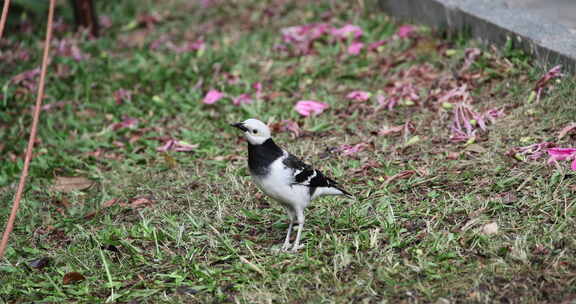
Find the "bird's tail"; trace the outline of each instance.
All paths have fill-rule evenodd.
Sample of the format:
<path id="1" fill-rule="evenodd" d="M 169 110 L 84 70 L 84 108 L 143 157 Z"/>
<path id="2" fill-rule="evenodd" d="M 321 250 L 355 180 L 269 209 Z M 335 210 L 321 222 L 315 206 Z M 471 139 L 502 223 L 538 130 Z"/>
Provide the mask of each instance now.
<path id="1" fill-rule="evenodd" d="M 343 189 L 337 185 L 329 185 L 331 186 L 319 187 L 318 187 L 315 194 L 318 196 L 340 195 L 345 195 L 351 198 L 355 197 L 350 193 Z"/>
<path id="2" fill-rule="evenodd" d="M 338 186 L 335 186 L 335 188 L 339 190 L 341 193 L 342 191 L 342 194 L 351 198 L 355 198 L 354 197 L 353 195 L 342 188 Z"/>

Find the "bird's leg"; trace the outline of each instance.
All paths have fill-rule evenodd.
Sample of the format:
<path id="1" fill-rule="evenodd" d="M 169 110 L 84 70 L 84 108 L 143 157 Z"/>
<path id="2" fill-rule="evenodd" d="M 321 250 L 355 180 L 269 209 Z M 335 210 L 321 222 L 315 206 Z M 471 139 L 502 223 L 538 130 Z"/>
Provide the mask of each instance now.
<path id="1" fill-rule="evenodd" d="M 293 226 L 294 218 L 295 216 L 294 211 L 289 208 L 286 209 L 289 217 L 289 225 L 284 243 L 283 247 L 281 248 L 284 250 L 288 250 L 290 246 L 290 237 Z"/>
<path id="2" fill-rule="evenodd" d="M 292 248 L 293 253 L 294 252 L 300 249 L 305 246 L 298 244 L 300 243 L 301 235 L 303 228 L 305 219 L 304 215 L 303 210 L 296 210 L 296 214 L 298 225 L 298 229 L 296 239 Z"/>

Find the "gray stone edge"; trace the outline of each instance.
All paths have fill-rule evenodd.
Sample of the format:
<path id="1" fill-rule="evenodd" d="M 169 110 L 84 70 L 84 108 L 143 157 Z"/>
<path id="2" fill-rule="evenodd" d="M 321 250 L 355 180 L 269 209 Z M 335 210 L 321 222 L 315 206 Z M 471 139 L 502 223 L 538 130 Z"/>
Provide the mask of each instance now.
<path id="1" fill-rule="evenodd" d="M 467 31 L 475 38 L 487 43 L 492 43 L 502 47 L 510 38 L 514 46 L 521 48 L 536 58 L 544 70 L 561 63 L 563 72 L 576 73 L 576 35 L 571 33 L 565 26 L 532 14 L 524 9 L 516 9 L 508 8 L 499 1 L 475 0 L 378 0 L 379 7 L 395 17 L 406 19 L 449 31 Z"/>

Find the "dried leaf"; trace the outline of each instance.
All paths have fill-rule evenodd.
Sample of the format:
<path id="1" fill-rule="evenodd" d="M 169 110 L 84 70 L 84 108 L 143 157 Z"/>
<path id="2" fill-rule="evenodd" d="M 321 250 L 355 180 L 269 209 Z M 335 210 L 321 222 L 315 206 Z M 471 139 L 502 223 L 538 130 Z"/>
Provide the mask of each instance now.
<path id="1" fill-rule="evenodd" d="M 63 283 L 64 285 L 71 284 L 85 280 L 85 277 L 81 274 L 77 272 L 68 272 L 70 273 L 66 273 L 63 278 Z"/>
<path id="2" fill-rule="evenodd" d="M 564 137 L 569 133 L 575 130 L 576 128 L 576 122 L 572 122 L 561 130 L 558 135 L 558 140 L 562 139 Z"/>
<path id="3" fill-rule="evenodd" d="M 253 263 L 248 260 L 242 256 L 239 256 L 240 261 L 247 265 L 249 268 L 257 272 L 264 277 L 265 273 L 260 267 Z"/>
<path id="4" fill-rule="evenodd" d="M 461 152 L 449 152 L 446 158 L 450 160 L 455 160 L 459 159 Z"/>
<path id="5" fill-rule="evenodd" d="M 471 144 L 466 147 L 466 151 L 475 152 L 473 153 L 483 154 L 487 152 L 486 148 L 483 147 L 478 144 Z"/>
<path id="6" fill-rule="evenodd" d="M 401 132 L 404 128 L 406 126 L 402 125 L 398 125 L 398 126 L 389 127 L 385 126 L 381 129 L 378 131 L 378 135 L 381 136 L 389 135 L 390 134 L 397 133 Z"/>
<path id="7" fill-rule="evenodd" d="M 137 198 L 130 202 L 129 206 L 132 208 L 134 208 L 143 207 L 147 205 L 150 205 L 154 202 L 147 198 Z"/>
<path id="8" fill-rule="evenodd" d="M 101 207 L 103 208 L 107 208 L 112 206 L 117 203 L 118 200 L 114 198 L 109 200 L 103 204 L 102 205 Z"/>
<path id="9" fill-rule="evenodd" d="M 55 182 L 52 188 L 54 191 L 65 192 L 69 192 L 83 190 L 88 188 L 92 186 L 94 182 L 84 177 L 68 177 L 58 176 L 55 178 Z"/>
<path id="10" fill-rule="evenodd" d="M 412 170 L 406 170 L 389 177 L 384 181 L 383 185 L 386 185 L 398 179 L 403 179 L 408 178 L 413 175 L 416 174 L 416 171 Z"/>
<path id="11" fill-rule="evenodd" d="M 165 161 L 169 168 L 173 169 L 178 167 L 178 163 L 175 158 L 174 158 L 167 153 L 163 153 L 162 155 Z"/>

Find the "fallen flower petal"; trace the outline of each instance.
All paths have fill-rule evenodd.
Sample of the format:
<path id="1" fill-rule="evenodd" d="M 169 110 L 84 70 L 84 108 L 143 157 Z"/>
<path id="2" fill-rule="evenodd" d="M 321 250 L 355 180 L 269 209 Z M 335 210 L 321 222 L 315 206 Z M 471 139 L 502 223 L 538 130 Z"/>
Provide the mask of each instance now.
<path id="1" fill-rule="evenodd" d="M 392 176 L 387 177 L 385 181 L 384 180 L 383 185 L 387 185 L 394 181 L 398 179 L 403 179 L 408 178 L 413 175 L 416 174 L 416 171 L 412 170 L 405 170 L 407 171 L 403 171 Z"/>
<path id="2" fill-rule="evenodd" d="M 561 73 L 561 65 L 557 65 L 551 69 L 540 78 L 537 82 L 534 87 L 534 91 L 542 88 L 548 84 L 552 79 L 558 78 L 563 76 Z"/>
<path id="3" fill-rule="evenodd" d="M 198 39 L 200 40 L 186 42 L 179 46 L 175 46 L 170 43 L 167 44 L 169 49 L 175 52 L 176 53 L 182 53 L 196 51 L 200 51 L 204 49 L 205 47 L 205 43 L 202 39 Z"/>
<path id="4" fill-rule="evenodd" d="M 364 46 L 364 43 L 360 42 L 354 42 L 348 47 L 347 52 L 348 54 L 353 55 L 359 55 Z"/>
<path id="5" fill-rule="evenodd" d="M 281 120 L 281 125 L 280 130 L 283 131 L 290 131 L 295 137 L 299 137 L 301 132 L 298 123 L 291 120 L 283 120 L 282 122 Z"/>
<path id="6" fill-rule="evenodd" d="M 126 101 L 131 101 L 132 93 L 130 90 L 122 89 L 117 89 L 113 94 L 116 104 L 121 104 Z"/>
<path id="7" fill-rule="evenodd" d="M 561 70 L 561 65 L 557 65 L 559 66 L 556 66 L 550 70 L 537 81 L 530 96 L 530 101 L 534 98 L 533 96 L 535 92 L 536 103 L 537 101 L 538 103 L 543 92 L 549 84 L 551 80 L 562 77 Z"/>
<path id="8" fill-rule="evenodd" d="M 15 84 L 18 84 L 24 81 L 30 81 L 35 79 L 40 73 L 40 68 L 33 68 L 35 69 L 28 70 L 21 73 L 11 78 L 11 82 Z"/>
<path id="9" fill-rule="evenodd" d="M 385 88 L 386 96 L 382 95 L 378 95 L 376 98 L 381 108 L 385 108 L 391 111 L 398 104 L 402 101 L 406 104 L 415 104 L 419 101 L 420 97 L 417 89 L 412 83 L 408 83 L 400 81 L 396 81 L 390 85 Z"/>
<path id="10" fill-rule="evenodd" d="M 400 27 L 399 28 L 396 33 L 396 35 L 400 38 L 407 38 L 415 31 L 415 27 L 411 25 L 404 25 Z"/>
<path id="11" fill-rule="evenodd" d="M 576 171 L 576 148 L 551 148 L 547 151 L 550 157 L 548 161 L 548 163 L 556 163 L 557 161 L 566 160 L 572 160 L 571 166 L 571 170 L 572 170 Z"/>
<path id="12" fill-rule="evenodd" d="M 506 153 L 507 155 L 516 158 L 514 159 L 522 160 L 522 158 L 517 156 L 525 156 L 531 160 L 535 160 L 541 157 L 545 153 L 546 153 L 549 148 L 555 147 L 555 144 L 550 142 L 542 142 L 526 146 L 513 148 Z"/>
<path id="13" fill-rule="evenodd" d="M 110 125 L 110 128 L 115 131 L 121 129 L 125 128 L 129 128 L 133 127 L 137 125 L 139 121 L 137 118 L 127 117 L 126 117 L 120 122 L 114 123 Z"/>
<path id="14" fill-rule="evenodd" d="M 256 82 L 252 84 L 252 88 L 256 90 L 257 93 L 260 93 L 262 90 L 262 84 L 260 82 Z"/>
<path id="15" fill-rule="evenodd" d="M 198 148 L 199 145 L 197 144 L 190 144 L 184 141 L 176 141 L 171 148 L 175 151 L 178 152 L 188 152 Z"/>
<path id="16" fill-rule="evenodd" d="M 184 141 L 172 140 L 174 139 L 169 139 L 165 144 L 160 147 L 159 146 L 156 150 L 159 152 L 166 152 L 172 150 L 178 152 L 188 152 L 198 148 L 199 144 L 190 144 Z"/>
<path id="17" fill-rule="evenodd" d="M 322 102 L 314 101 L 309 101 L 306 100 L 302 101 L 298 101 L 295 106 L 295 110 L 300 114 L 303 116 L 317 115 L 321 113 L 326 109 L 329 107 L 328 104 Z"/>
<path id="18" fill-rule="evenodd" d="M 57 102 L 51 103 L 43 105 L 41 108 L 42 111 L 48 111 L 53 109 L 65 107 L 64 106 L 71 103 L 70 101 L 59 101 Z"/>
<path id="19" fill-rule="evenodd" d="M 168 140 L 165 144 L 160 147 L 159 146 L 156 150 L 159 152 L 167 152 L 172 146 L 174 144 L 174 140 Z"/>
<path id="20" fill-rule="evenodd" d="M 54 43 L 56 44 L 55 53 L 59 56 L 68 57 L 72 58 L 76 61 L 80 61 L 91 58 L 88 54 L 83 53 L 78 46 L 76 40 L 66 38 L 59 41 L 56 40 Z"/>
<path id="21" fill-rule="evenodd" d="M 244 93 L 233 99 L 233 104 L 239 106 L 237 105 L 247 104 L 251 104 L 253 101 L 250 95 L 245 93 Z"/>
<path id="22" fill-rule="evenodd" d="M 351 145 L 345 144 L 340 146 L 338 149 L 342 154 L 342 155 L 349 156 L 357 153 L 365 149 L 369 145 L 366 143 L 360 143 L 355 145 Z"/>
<path id="23" fill-rule="evenodd" d="M 550 157 L 549 162 L 562 161 L 562 160 L 571 159 L 572 157 L 576 157 L 576 148 L 551 148 L 547 151 Z"/>
<path id="24" fill-rule="evenodd" d="M 363 34 L 363 30 L 358 26 L 350 24 L 348 24 L 340 28 L 338 28 L 332 29 L 332 30 L 330 34 L 335 37 L 341 39 L 347 39 L 351 37 L 351 38 L 356 39 L 360 38 Z"/>
<path id="25" fill-rule="evenodd" d="M 203 103 L 206 104 L 213 104 L 225 96 L 225 94 L 217 90 L 213 89 L 211 89 L 206 95 L 203 100 Z"/>
<path id="26" fill-rule="evenodd" d="M 370 92 L 362 91 L 353 91 L 346 95 L 346 98 L 351 100 L 361 102 L 369 100 L 371 96 L 371 94 Z"/>
<path id="27" fill-rule="evenodd" d="M 480 55 L 481 54 L 481 50 L 477 48 L 469 48 L 465 50 L 465 61 L 461 69 L 460 70 L 461 72 L 467 70 L 476 60 Z"/>
<path id="28" fill-rule="evenodd" d="M 367 50 L 370 51 L 377 51 L 380 47 L 388 42 L 388 40 L 378 40 L 380 41 L 373 42 L 369 44 L 368 45 Z"/>
<path id="29" fill-rule="evenodd" d="M 396 125 L 398 126 L 388 127 L 384 127 L 378 131 L 378 135 L 380 136 L 384 136 L 395 133 L 399 133 L 403 131 L 405 129 L 405 125 Z"/>
<path id="30" fill-rule="evenodd" d="M 311 51 L 313 42 L 323 36 L 331 28 L 329 24 L 320 23 L 318 24 L 311 24 L 299 26 L 294 26 L 281 29 L 282 37 L 285 44 L 291 45 L 301 54 L 309 54 Z"/>

